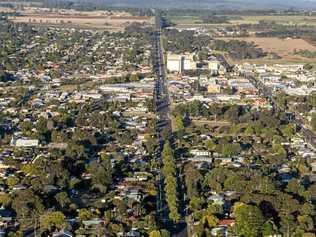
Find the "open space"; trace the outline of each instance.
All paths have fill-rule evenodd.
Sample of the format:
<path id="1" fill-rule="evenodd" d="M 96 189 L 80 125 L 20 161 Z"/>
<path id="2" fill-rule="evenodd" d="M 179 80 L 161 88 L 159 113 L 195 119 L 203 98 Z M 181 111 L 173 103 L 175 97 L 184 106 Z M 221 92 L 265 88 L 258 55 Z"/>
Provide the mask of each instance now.
<path id="1" fill-rule="evenodd" d="M 264 15 L 260 16 L 242 16 L 240 20 L 235 20 L 229 21 L 233 24 L 255 24 L 259 23 L 259 21 L 273 22 L 277 22 L 278 24 L 291 25 L 316 25 L 316 17 L 314 16 L 307 16 L 299 15 L 301 16 L 291 15 L 289 16 L 285 15 L 279 16 L 281 15 Z"/>
<path id="2" fill-rule="evenodd" d="M 289 16 L 285 15 L 277 15 L 241 16 L 230 15 L 226 17 L 229 17 L 233 18 L 229 22 L 221 24 L 217 24 L 203 23 L 201 17 L 197 16 L 169 16 L 170 20 L 179 27 L 202 26 L 216 26 L 220 25 L 225 26 L 223 25 L 257 24 L 261 21 L 270 22 L 277 22 L 278 24 L 289 25 L 303 25 L 316 26 L 316 16 L 310 16 L 298 15 L 300 16 L 292 15 Z"/>
<path id="3" fill-rule="evenodd" d="M 133 16 L 125 12 L 124 13 L 120 12 L 96 11 L 87 12 L 70 10 L 57 11 L 45 10 L 41 9 L 40 11 L 35 8 L 26 8 L 26 10 L 22 12 L 21 16 L 15 16 L 10 18 L 10 20 L 16 23 L 27 23 L 37 25 L 49 25 L 70 27 L 79 28 L 89 28 L 101 30 L 121 31 L 127 26 L 135 22 L 143 24 L 153 24 L 153 18 L 147 17 Z"/>
<path id="4" fill-rule="evenodd" d="M 289 62 L 293 63 L 304 62 L 313 63 L 315 60 L 302 57 L 298 55 L 294 55 L 295 51 L 303 50 L 316 51 L 316 47 L 308 42 L 302 39 L 292 39 L 290 38 L 286 39 L 282 39 L 274 37 L 261 38 L 259 37 L 244 37 L 240 38 L 219 38 L 222 40 L 241 40 L 249 42 L 254 42 L 258 47 L 262 48 L 265 52 L 270 53 L 275 53 L 282 57 L 282 59 L 277 59 L 277 63 L 281 61 L 285 63 Z M 256 59 L 255 62 L 271 63 L 275 63 L 275 60 L 267 59 Z"/>

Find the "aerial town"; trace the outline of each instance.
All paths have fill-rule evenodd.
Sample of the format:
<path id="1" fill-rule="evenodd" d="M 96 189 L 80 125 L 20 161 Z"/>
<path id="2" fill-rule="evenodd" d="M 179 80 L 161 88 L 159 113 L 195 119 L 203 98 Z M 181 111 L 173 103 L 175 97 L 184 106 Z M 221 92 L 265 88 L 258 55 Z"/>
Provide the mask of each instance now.
<path id="1" fill-rule="evenodd" d="M 74 1 L 0 1 L 0 237 L 76 237 L 316 237 L 316 12 L 310 9 L 248 10 L 152 8 L 112 7 L 86 4 Z"/>

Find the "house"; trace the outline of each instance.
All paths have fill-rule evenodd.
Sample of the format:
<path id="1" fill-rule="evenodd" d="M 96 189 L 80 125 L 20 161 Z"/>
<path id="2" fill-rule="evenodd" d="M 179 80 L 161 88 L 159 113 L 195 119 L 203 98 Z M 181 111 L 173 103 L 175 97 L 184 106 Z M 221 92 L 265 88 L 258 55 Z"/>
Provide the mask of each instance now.
<path id="1" fill-rule="evenodd" d="M 66 230 L 60 230 L 62 231 L 54 232 L 52 236 L 55 237 L 73 237 L 73 234 L 70 232 Z"/>
<path id="2" fill-rule="evenodd" d="M 211 152 L 210 152 L 206 150 L 202 150 L 194 149 L 195 150 L 191 150 L 190 153 L 192 155 L 196 157 L 209 157 L 211 156 Z"/>
<path id="3" fill-rule="evenodd" d="M 218 95 L 217 95 L 213 98 L 216 99 L 218 101 L 227 102 L 232 101 L 236 101 L 241 99 L 240 95 L 232 95 L 220 94 Z"/>
<path id="4" fill-rule="evenodd" d="M 294 178 L 293 175 L 292 175 L 289 173 L 282 173 L 278 175 L 279 178 L 281 182 L 285 184 L 286 183 L 287 183 L 293 179 Z"/>
<path id="5" fill-rule="evenodd" d="M 225 237 L 229 236 L 228 228 L 231 227 L 233 227 L 235 224 L 235 220 L 231 219 L 223 219 L 219 221 L 219 227 L 213 228 L 211 231 L 211 235 L 215 237 L 216 236 L 225 236 Z"/>
<path id="6" fill-rule="evenodd" d="M 221 165 L 230 164 L 231 162 L 232 164 L 233 158 L 229 157 L 216 157 L 215 160 L 216 161 L 220 162 Z"/>
<path id="7" fill-rule="evenodd" d="M 209 61 L 208 64 L 208 70 L 212 71 L 211 72 L 211 74 L 218 74 L 220 67 L 220 63 L 217 59 L 213 59 Z"/>
<path id="8" fill-rule="evenodd" d="M 100 225 L 103 221 L 102 220 L 98 218 L 94 218 L 94 219 L 87 220 L 82 222 L 84 226 L 88 227 Z"/>
<path id="9" fill-rule="evenodd" d="M 117 233 L 117 236 L 120 237 L 140 237 L 141 235 L 139 231 L 138 232 L 136 228 L 132 228 L 132 230 L 128 232 L 124 233 L 124 232 Z"/>
<path id="10" fill-rule="evenodd" d="M 213 237 L 220 236 L 226 236 L 224 237 L 228 236 L 227 233 L 227 232 L 226 228 L 222 227 L 216 227 L 218 228 L 213 228 L 211 231 L 211 236 L 215 236 Z"/>
<path id="11" fill-rule="evenodd" d="M 96 92 L 86 92 L 88 93 L 83 93 L 82 96 L 84 99 L 101 99 L 102 97 L 102 95 Z"/>
<path id="12" fill-rule="evenodd" d="M 32 139 L 22 138 L 16 139 L 18 138 L 12 138 L 11 141 L 11 146 L 22 147 L 37 147 L 39 144 L 39 140 L 37 139 Z"/>
<path id="13" fill-rule="evenodd" d="M 131 189 L 129 189 L 126 196 L 127 198 L 136 200 L 136 201 L 140 202 L 142 198 L 142 194 L 139 189 L 135 188 Z"/>
<path id="14" fill-rule="evenodd" d="M 15 216 L 16 216 L 14 212 L 10 210 L 6 209 L 2 207 L 0 209 L 0 225 L 4 225 L 2 224 L 12 221 Z"/>
<path id="15" fill-rule="evenodd" d="M 229 227 L 230 226 L 231 227 L 235 225 L 235 220 L 233 219 L 221 219 L 219 222 L 219 226 L 224 226 Z"/>
<path id="16" fill-rule="evenodd" d="M 24 190 L 28 188 L 24 185 L 22 184 L 18 184 L 16 185 L 11 189 L 14 191 Z"/>
<path id="17" fill-rule="evenodd" d="M 316 161 L 315 161 L 310 164 L 312 169 L 312 172 L 316 172 Z"/>
<path id="18" fill-rule="evenodd" d="M 219 194 L 214 194 L 208 197 L 208 201 L 213 201 L 214 204 L 218 205 L 223 206 L 225 202 L 224 196 Z"/>

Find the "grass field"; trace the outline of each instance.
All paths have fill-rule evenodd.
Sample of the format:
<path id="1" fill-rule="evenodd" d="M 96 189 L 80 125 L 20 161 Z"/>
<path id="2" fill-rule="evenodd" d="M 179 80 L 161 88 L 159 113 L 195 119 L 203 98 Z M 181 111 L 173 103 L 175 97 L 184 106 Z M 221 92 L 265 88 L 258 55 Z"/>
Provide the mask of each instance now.
<path id="1" fill-rule="evenodd" d="M 264 20 L 265 21 L 273 22 L 273 21 L 279 24 L 290 25 L 315 25 L 316 27 L 316 16 L 242 16 L 242 20 L 235 20 L 229 21 L 233 24 L 256 24 L 260 21 Z"/>
<path id="2" fill-rule="evenodd" d="M 194 24 L 202 24 L 202 21 L 200 17 L 196 16 L 172 16 L 168 17 L 169 20 L 177 25 L 181 25 Z"/>

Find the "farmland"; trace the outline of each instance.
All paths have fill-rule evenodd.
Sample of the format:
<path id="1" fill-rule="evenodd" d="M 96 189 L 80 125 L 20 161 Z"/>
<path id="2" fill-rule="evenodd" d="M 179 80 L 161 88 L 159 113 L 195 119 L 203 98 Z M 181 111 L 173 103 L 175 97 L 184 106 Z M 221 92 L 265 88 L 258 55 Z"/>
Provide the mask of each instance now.
<path id="1" fill-rule="evenodd" d="M 282 39 L 273 37 L 269 38 L 251 37 L 244 37 L 242 38 L 220 38 L 223 40 L 230 40 L 232 39 L 241 40 L 249 42 L 254 42 L 257 46 L 261 48 L 266 52 L 271 53 L 275 53 L 281 56 L 282 57 L 287 57 L 291 55 L 296 51 L 303 50 L 316 51 L 316 47 L 310 44 L 306 41 L 302 39 L 292 39 L 290 38 L 286 39 Z"/>
<path id="2" fill-rule="evenodd" d="M 0 7 L 0 13 L 11 13 L 15 12 L 12 8 L 2 7 Z"/>
<path id="3" fill-rule="evenodd" d="M 233 24 L 256 24 L 260 22 L 260 21 L 273 22 L 277 22 L 278 24 L 289 25 L 311 25 L 315 26 L 316 24 L 316 16 L 292 15 L 288 16 L 284 15 L 264 15 L 260 16 L 242 16 L 241 19 L 229 21 Z"/>
<path id="4" fill-rule="evenodd" d="M 102 30 L 121 31 L 130 24 L 135 22 L 143 24 L 152 24 L 152 18 L 148 17 L 140 17 L 132 16 L 125 12 L 112 12 L 102 11 L 82 12 L 72 10 L 66 11 L 53 11 L 42 9 L 39 12 L 37 9 L 29 8 L 26 11 L 22 12 L 21 16 L 15 16 L 10 18 L 10 20 L 16 23 L 26 23 L 34 25 L 62 26 L 66 27 L 81 28 Z"/>
<path id="5" fill-rule="evenodd" d="M 306 41 L 302 39 L 292 39 L 290 38 L 286 39 L 282 39 L 273 37 L 269 38 L 251 37 L 244 37 L 240 38 L 219 38 L 222 40 L 242 40 L 248 42 L 254 42 L 258 47 L 263 49 L 266 53 L 274 53 L 282 57 L 281 59 L 277 59 L 263 58 L 252 60 L 245 60 L 257 64 L 262 64 L 285 63 L 308 63 L 313 64 L 315 60 L 302 57 L 298 55 L 295 55 L 295 51 L 304 50 L 308 50 L 313 52 L 316 51 L 316 47 L 312 45 Z"/>
<path id="6" fill-rule="evenodd" d="M 276 22 L 283 25 L 301 25 L 316 26 L 316 16 L 293 15 L 270 15 L 242 16 L 238 16 L 230 15 L 226 17 L 232 18 L 226 23 L 222 24 L 215 24 L 203 23 L 202 18 L 198 16 L 187 16 L 169 16 L 170 20 L 179 27 L 200 26 L 206 26 L 227 25 L 250 24 L 257 24 L 261 21 L 270 22 Z"/>

